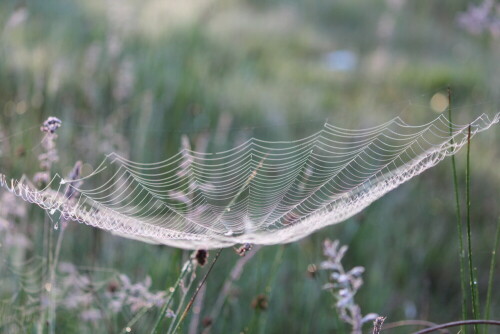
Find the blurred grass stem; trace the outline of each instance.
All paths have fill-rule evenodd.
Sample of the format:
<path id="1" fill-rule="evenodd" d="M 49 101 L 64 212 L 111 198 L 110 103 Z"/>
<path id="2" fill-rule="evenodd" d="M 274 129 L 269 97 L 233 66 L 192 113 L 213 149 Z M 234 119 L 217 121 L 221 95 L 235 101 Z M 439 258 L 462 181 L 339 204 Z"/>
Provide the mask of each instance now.
<path id="1" fill-rule="evenodd" d="M 210 314 L 210 318 L 214 321 L 218 318 L 226 300 L 230 294 L 232 286 L 235 281 L 239 280 L 243 272 L 245 266 L 255 255 L 261 246 L 257 245 L 253 247 L 251 252 L 247 253 L 244 257 L 240 257 L 232 269 L 229 276 L 224 283 L 220 294 L 219 294 Z M 208 327 L 202 332 L 205 334 L 210 331 L 210 327 Z"/>
<path id="2" fill-rule="evenodd" d="M 183 266 L 181 273 L 178 278 L 173 288 L 173 291 L 169 289 L 166 290 L 170 292 L 170 294 L 168 298 L 160 311 L 160 313 L 158 316 L 153 328 L 150 333 L 153 334 L 158 333 L 158 328 L 161 322 L 165 316 L 166 314 L 167 309 L 172 301 L 175 293 L 180 284 L 180 283 L 184 278 L 188 272 L 190 272 L 193 266 L 191 259 L 188 259 Z"/>
<path id="3" fill-rule="evenodd" d="M 468 253 L 469 270 L 470 278 L 470 283 L 472 306 L 472 313 L 473 319 L 477 320 L 479 315 L 478 312 L 478 296 L 476 296 L 477 288 L 477 281 L 475 276 L 474 271 L 472 256 L 471 228 L 470 209 L 471 205 L 470 194 L 470 146 L 471 128 L 470 124 L 468 128 L 467 147 L 467 152 L 466 175 L 466 213 L 467 231 Z M 474 323 L 474 333 L 478 333 L 478 327 L 476 323 Z"/>
<path id="4" fill-rule="evenodd" d="M 126 325 L 121 331 L 120 334 L 126 334 L 139 319 L 145 314 L 146 314 L 150 307 L 143 307 Z"/>
<path id="5" fill-rule="evenodd" d="M 460 274 L 460 278 L 462 306 L 462 320 L 466 320 L 467 316 L 466 284 L 465 273 L 465 256 L 463 236 L 462 223 L 461 210 L 459 196 L 458 180 L 457 176 L 456 167 L 455 155 L 452 155 L 451 158 L 452 162 L 452 166 L 454 187 L 456 208 L 457 224 L 457 230 L 459 242 L 459 254 Z M 452 118 L 451 105 L 452 101 L 451 94 L 451 90 L 452 89 L 448 88 L 448 117 L 449 121 L 450 141 L 451 145 L 454 145 L 454 140 L 452 136 L 453 132 L 452 127 Z"/>
<path id="6" fill-rule="evenodd" d="M 485 312 L 485 319 L 488 320 L 490 315 L 491 299 L 492 294 L 493 290 L 493 280 L 496 258 L 496 250 L 498 247 L 500 236 L 500 216 L 497 222 L 497 227 L 494 244 L 493 246 L 491 259 L 489 273 L 488 285 L 486 301 Z M 487 334 L 487 330 L 485 327 L 484 333 Z"/>
<path id="7" fill-rule="evenodd" d="M 57 238 L 56 245 L 52 262 L 50 265 L 50 274 L 49 279 L 50 289 L 49 294 L 50 292 L 49 320 L 49 330 L 50 334 L 55 333 L 56 313 L 56 298 L 55 294 L 56 276 L 56 269 L 60 254 L 61 247 L 65 228 L 61 225 L 61 229 Z"/>
<path id="8" fill-rule="evenodd" d="M 278 249 L 272 267 L 267 284 L 265 288 L 265 293 L 269 299 L 272 292 L 272 288 L 273 288 L 280 265 L 282 263 L 285 247 L 286 246 L 282 245 Z M 259 312 L 260 317 L 258 317 L 259 333 L 266 333 L 265 329 L 267 324 L 268 312 Z"/>
<path id="9" fill-rule="evenodd" d="M 168 333 L 176 333 L 181 324 L 186 317 L 194 302 L 200 290 L 204 284 L 212 270 L 220 255 L 223 249 L 224 248 L 220 248 L 216 254 L 214 259 L 211 264 L 207 272 L 198 286 L 189 302 L 184 311 L 176 326 L 175 325 L 173 332 L 169 329 Z M 182 305 L 183 303 L 179 304 Z M 172 324 L 174 323 L 173 321 Z"/>
<path id="10" fill-rule="evenodd" d="M 484 320 L 463 320 L 465 321 L 460 321 L 450 322 L 426 329 L 415 332 L 412 334 L 425 334 L 430 333 L 447 328 L 455 327 L 460 326 L 462 327 L 466 325 L 474 325 L 475 328 L 478 324 L 489 325 L 500 326 L 500 321 Z"/>
<path id="11" fill-rule="evenodd" d="M 168 328 L 167 333 L 175 333 L 177 328 L 179 324 L 182 320 L 177 321 L 179 314 L 186 299 L 188 293 L 191 289 L 191 287 L 193 284 L 196 277 L 194 269 L 191 274 L 191 277 L 186 287 L 184 287 L 181 299 L 180 300 L 171 322 Z"/>

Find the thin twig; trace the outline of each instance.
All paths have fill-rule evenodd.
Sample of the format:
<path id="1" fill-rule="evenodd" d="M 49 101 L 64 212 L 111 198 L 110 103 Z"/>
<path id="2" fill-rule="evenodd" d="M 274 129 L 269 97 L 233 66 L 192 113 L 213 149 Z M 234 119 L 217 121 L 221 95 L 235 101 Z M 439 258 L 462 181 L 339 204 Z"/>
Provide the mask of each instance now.
<path id="1" fill-rule="evenodd" d="M 188 329 L 188 333 L 190 334 L 194 334 L 198 333 L 198 329 L 200 322 L 201 316 L 201 312 L 205 297 L 207 289 L 207 283 L 205 283 L 199 293 L 199 295 L 194 304 L 193 309 L 193 315 L 190 320 L 190 323 Z"/>
<path id="2" fill-rule="evenodd" d="M 215 221 L 217 222 L 221 220 L 224 215 L 231 207 L 236 202 L 240 195 L 244 192 L 246 188 L 250 183 L 256 176 L 259 170 L 264 164 L 265 160 L 269 154 L 268 152 L 261 160 L 258 165 L 250 174 L 247 178 L 245 182 L 240 188 L 239 190 L 231 200 L 226 206 L 224 210 L 218 216 Z"/>
<path id="3" fill-rule="evenodd" d="M 175 333 L 187 315 L 196 298 L 197 295 L 203 285 L 211 272 L 221 253 L 223 249 L 224 248 L 220 248 L 211 264 L 211 266 L 209 267 L 207 272 L 200 283 L 199 284 L 193 295 L 191 299 L 187 305 L 173 332 Z"/>
<path id="4" fill-rule="evenodd" d="M 413 333 L 414 334 L 424 334 L 431 333 L 433 332 L 441 329 L 454 327 L 461 326 L 472 325 L 477 326 L 478 324 L 489 325 L 500 326 L 500 321 L 488 320 L 461 320 L 463 321 L 459 321 L 451 322 L 443 324 L 430 328 L 418 331 Z"/>
<path id="5" fill-rule="evenodd" d="M 383 324 L 386 318 L 387 317 L 377 317 L 374 322 L 374 324 L 372 334 L 378 334 L 381 332 Z"/>
<path id="6" fill-rule="evenodd" d="M 395 328 L 407 326 L 415 326 L 434 327 L 439 325 L 436 323 L 424 320 L 402 320 L 404 321 L 400 321 L 389 323 L 384 325 L 384 328 L 381 330 L 384 331 Z M 445 329 L 441 329 L 440 332 L 444 333 L 448 333 L 450 332 Z"/>
<path id="7" fill-rule="evenodd" d="M 210 314 L 210 318 L 214 321 L 218 318 L 218 316 L 222 309 L 225 301 L 229 295 L 231 291 L 232 286 L 235 281 L 239 280 L 243 271 L 245 265 L 254 257 L 256 252 L 262 247 L 258 245 L 253 248 L 251 252 L 247 253 L 245 257 L 240 257 L 234 266 L 224 284 L 220 294 L 219 294 Z"/>

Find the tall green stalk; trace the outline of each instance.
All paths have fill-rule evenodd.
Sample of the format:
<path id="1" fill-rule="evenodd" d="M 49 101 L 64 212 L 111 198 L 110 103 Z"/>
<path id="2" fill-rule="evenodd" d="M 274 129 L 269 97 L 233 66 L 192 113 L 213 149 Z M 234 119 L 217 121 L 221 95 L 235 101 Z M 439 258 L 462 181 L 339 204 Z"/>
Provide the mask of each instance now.
<path id="1" fill-rule="evenodd" d="M 170 327 L 169 328 L 168 333 L 177 333 L 178 330 L 183 321 L 186 317 L 194 302 L 199 292 L 207 279 L 219 257 L 223 249 L 224 248 L 220 248 L 215 256 L 214 260 L 213 260 L 211 265 L 202 280 L 199 284 L 197 288 L 185 309 L 184 310 L 180 318 L 175 327 L 173 327 L 173 331 L 172 332 L 172 327 L 174 323 L 175 319 L 173 321 Z M 183 306 L 183 301 L 182 301 L 179 306 L 179 311 L 182 304 Z M 178 311 L 177 314 L 179 313 Z"/>
<path id="2" fill-rule="evenodd" d="M 149 311 L 151 307 L 143 307 L 140 311 L 136 313 L 136 314 L 126 325 L 120 332 L 120 334 L 127 334 L 131 329 L 133 325 L 135 325 L 136 322 L 140 320 L 140 318 L 144 315 Z"/>
<path id="3" fill-rule="evenodd" d="M 490 311 L 491 299 L 493 288 L 493 280 L 494 272 L 496 257 L 496 250 L 498 247 L 500 236 L 500 216 L 497 223 L 497 227 L 495 239 L 493 247 L 491 261 L 490 263 L 489 276 L 487 294 L 486 300 L 485 315 L 485 319 L 488 320 L 490 315 Z M 484 333 L 486 334 L 486 327 Z"/>
<path id="4" fill-rule="evenodd" d="M 191 289 L 192 284 L 194 283 L 195 278 L 194 271 L 187 285 L 187 286 L 184 287 L 184 291 L 179 302 L 177 309 L 175 310 L 175 314 L 171 321 L 171 322 L 168 328 L 167 333 L 175 333 L 179 323 L 177 319 L 186 299 L 188 293 Z M 174 326 L 177 322 L 177 324 L 174 329 Z M 182 322 L 182 316 L 180 322 Z"/>
<path id="5" fill-rule="evenodd" d="M 56 298 L 55 294 L 56 276 L 56 269 L 58 262 L 65 228 L 62 225 L 57 239 L 56 246 L 52 260 L 52 263 L 50 263 L 49 283 L 50 289 L 50 296 L 49 301 L 50 299 L 49 310 L 49 333 L 55 333 L 56 317 Z"/>
<path id="6" fill-rule="evenodd" d="M 467 319 L 467 306 L 466 289 L 465 266 L 465 256 L 463 236 L 462 225 L 462 221 L 458 183 L 456 168 L 455 156 L 453 154 L 451 157 L 452 162 L 453 178 L 455 194 L 456 209 L 457 223 L 457 228 L 459 243 L 459 253 L 460 275 L 461 292 L 462 302 L 462 319 L 465 320 Z M 450 144 L 453 145 L 454 144 L 453 135 L 452 123 L 451 102 L 452 104 L 451 95 L 451 90 L 452 89 L 448 88 L 448 114 L 449 122 Z M 464 329 L 462 327 L 462 332 Z"/>
<path id="7" fill-rule="evenodd" d="M 476 296 L 477 288 L 477 281 L 475 277 L 472 256 L 471 229 L 470 208 L 471 204 L 470 195 L 470 143 L 471 129 L 470 124 L 468 128 L 467 147 L 467 152 L 466 175 L 466 214 L 467 230 L 468 252 L 469 271 L 470 277 L 470 285 L 472 304 L 472 315 L 475 320 L 479 319 L 478 304 L 478 296 Z M 478 333 L 478 328 L 477 324 L 474 324 L 474 333 Z"/>
<path id="8" fill-rule="evenodd" d="M 171 290 L 166 290 L 171 292 L 167 300 L 160 311 L 160 313 L 157 318 L 153 328 L 151 331 L 151 334 L 155 334 L 158 333 L 159 326 L 162 320 L 164 319 L 167 309 L 170 305 L 173 299 L 173 297 L 182 280 L 183 280 L 187 273 L 188 273 L 192 270 L 193 264 L 191 258 L 184 263 L 181 273 L 178 278 L 174 286 Z"/>
<path id="9" fill-rule="evenodd" d="M 282 262 L 285 249 L 285 245 L 280 245 L 275 256 L 267 284 L 265 288 L 265 292 L 270 299 L 272 291 L 280 265 Z M 263 313 L 259 311 L 257 319 L 258 321 L 258 326 L 257 333 L 264 333 L 267 325 L 267 321 L 269 313 L 267 312 Z"/>

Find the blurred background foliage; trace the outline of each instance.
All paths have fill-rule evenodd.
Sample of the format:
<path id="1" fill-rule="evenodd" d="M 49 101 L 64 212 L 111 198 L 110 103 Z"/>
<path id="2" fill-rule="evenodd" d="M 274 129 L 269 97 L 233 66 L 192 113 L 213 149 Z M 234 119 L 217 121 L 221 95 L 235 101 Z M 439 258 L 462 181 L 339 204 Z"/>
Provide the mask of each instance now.
<path id="1" fill-rule="evenodd" d="M 87 173 L 98 165 L 106 153 L 117 152 L 136 161 L 149 162 L 161 160 L 179 151 L 181 135 L 186 134 L 195 150 L 214 151 L 230 148 L 253 136 L 268 140 L 295 140 L 319 130 L 325 121 L 348 129 L 374 126 L 400 115 L 408 123 L 422 124 L 446 109 L 446 87 L 452 87 L 454 120 L 465 123 L 480 113 L 498 111 L 500 79 L 500 43 L 494 30 L 475 31 L 460 25 L 459 18 L 471 5 L 469 1 L 345 0 L 247 0 L 191 0 L 175 1 L 153 0 L 67 0 L 22 1 L 4 0 L 0 4 L 0 171 L 10 177 L 31 176 L 38 170 L 41 134 L 38 126 L 50 115 L 63 120 L 57 143 L 60 159 L 53 171 L 66 175 L 76 160 L 83 160 Z M 388 317 L 387 323 L 408 318 L 442 322 L 460 318 L 460 288 L 453 185 L 449 160 L 393 191 L 347 222 L 324 229 L 299 243 L 262 248 L 249 263 L 212 329 L 214 333 L 232 332 L 349 332 L 348 328 L 336 318 L 331 295 L 320 289 L 327 277 L 311 278 L 307 273 L 308 264 L 322 261 L 322 240 L 328 237 L 349 245 L 345 267 L 365 266 L 365 284 L 356 298 L 364 313 L 375 312 Z M 150 275 L 155 289 L 162 290 L 174 283 L 188 252 L 122 239 L 86 226 L 71 224 L 62 244 L 61 260 L 81 267 L 104 268 L 127 274 L 136 281 Z M 480 297 L 483 301 L 496 221 L 499 215 L 500 163 L 498 129 L 493 129 L 475 138 L 472 144 L 472 188 L 473 246 L 479 277 Z M 224 251 L 209 280 L 201 316 L 208 315 L 223 283 L 238 258 L 231 250 Z M 30 238 L 29 253 L 41 254 L 44 211 L 29 206 L 24 217 L 16 220 Z M 77 315 L 61 311 L 56 326 L 62 332 L 106 332 L 120 327 L 79 321 Z M 269 307 L 262 312 L 251 307 L 252 300 L 259 294 L 267 294 Z M 465 154 L 458 154 L 459 181 L 463 195 Z M 500 318 L 499 294 L 495 291 L 492 316 Z M 0 295 L 8 299 L 15 288 L 2 284 Z M 149 330 L 152 318 L 146 318 L 136 330 Z M 116 323 L 124 325 L 133 315 L 122 313 Z M 0 212 L 8 205 L 0 202 Z"/>

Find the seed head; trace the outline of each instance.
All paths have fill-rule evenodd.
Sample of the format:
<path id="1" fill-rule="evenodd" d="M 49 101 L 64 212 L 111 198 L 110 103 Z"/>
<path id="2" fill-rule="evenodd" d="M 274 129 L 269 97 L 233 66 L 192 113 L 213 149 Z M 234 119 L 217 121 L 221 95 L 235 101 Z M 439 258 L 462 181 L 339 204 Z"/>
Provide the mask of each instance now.
<path id="1" fill-rule="evenodd" d="M 254 309 L 259 310 L 266 310 L 268 307 L 268 300 L 267 296 L 263 294 L 260 294 L 254 298 L 251 305 Z"/>
<path id="2" fill-rule="evenodd" d="M 62 123 L 60 119 L 51 116 L 45 121 L 44 122 L 40 129 L 42 132 L 49 133 L 53 134 L 61 125 Z"/>
<path id="3" fill-rule="evenodd" d="M 206 264 L 209 254 L 207 250 L 203 249 L 198 249 L 195 255 L 195 259 L 197 263 L 201 266 L 203 266 Z"/>

